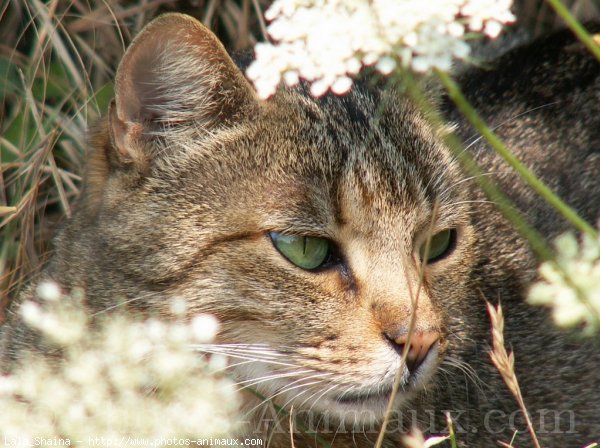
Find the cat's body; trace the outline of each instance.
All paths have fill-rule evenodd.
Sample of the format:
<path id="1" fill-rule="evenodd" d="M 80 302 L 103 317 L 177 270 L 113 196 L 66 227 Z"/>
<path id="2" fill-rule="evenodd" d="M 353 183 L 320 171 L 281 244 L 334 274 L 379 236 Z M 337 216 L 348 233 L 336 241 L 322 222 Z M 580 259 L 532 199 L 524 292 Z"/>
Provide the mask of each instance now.
<path id="1" fill-rule="evenodd" d="M 495 71 L 472 71 L 463 76 L 461 85 L 474 107 L 514 153 L 561 197 L 591 223 L 596 223 L 600 216 L 600 120 L 597 115 L 600 96 L 600 66 L 568 32 L 562 32 L 510 53 L 495 63 Z M 535 261 L 523 247 L 514 229 L 497 215 L 493 205 L 478 204 L 474 209 L 474 220 L 481 243 L 479 254 L 483 254 L 476 271 L 488 289 L 483 292 L 488 300 L 500 299 L 506 314 L 507 345 L 515 352 L 517 377 L 543 446 L 578 446 L 600 438 L 600 410 L 597 399 L 600 379 L 596 366 L 600 365 L 600 349 L 598 342 L 559 332 L 545 313 L 524 303 L 524 292 L 535 277 Z M 469 149 L 486 171 L 495 174 L 495 179 L 530 223 L 549 240 L 569 228 L 566 221 L 521 180 L 481 139 Z M 458 125 L 458 131 L 468 143 L 478 137 L 450 106 L 450 115 Z M 503 408 L 494 399 L 497 390 L 480 402 L 478 416 L 495 414 L 493 409 Z M 529 445 L 524 425 L 520 424 L 522 441 L 515 446 Z M 504 400 L 506 413 L 515 412 L 514 404 Z M 471 445 L 480 439 L 473 434 Z M 569 422 L 578 422 L 571 428 Z"/>
<path id="2" fill-rule="evenodd" d="M 98 312 L 125 300 L 131 312 L 162 313 L 171 297 L 186 297 L 191 313 L 211 311 L 223 322 L 216 350 L 228 353 L 226 343 L 249 344 L 244 356 L 258 360 L 233 370 L 239 380 L 299 372 L 255 385 L 259 393 L 290 409 L 335 446 L 373 446 L 396 369 L 403 368 L 401 391 L 390 426 L 389 447 L 414 420 L 432 433 L 445 431 L 444 410 L 454 415 L 460 442 L 469 446 L 490 446 L 498 440 L 510 441 L 515 425 L 521 432 L 516 447 L 530 444 L 516 404 L 489 360 L 490 325 L 484 301 L 502 302 L 506 316 L 507 343 L 515 350 L 517 376 L 544 446 L 581 446 L 600 435 L 600 350 L 590 341 L 580 341 L 554 328 L 545 311 L 524 304 L 524 293 L 535 276 L 537 263 L 528 246 L 455 162 L 416 107 L 396 92 L 358 86 L 348 96 L 313 99 L 301 91 L 281 91 L 267 102 L 261 102 L 212 36 L 191 19 L 171 14 L 146 27 L 127 53 L 117 75 L 116 103 L 93 136 L 87 179 L 79 209 L 57 238 L 55 254 L 45 274 L 67 287 L 85 287 L 90 309 Z M 600 216 L 600 68 L 581 46 L 565 35 L 506 57 L 497 70 L 465 73 L 463 85 L 470 100 L 515 152 L 591 223 Z M 481 140 L 469 149 L 542 233 L 551 238 L 569 226 L 513 174 Z M 279 233 L 331 240 L 327 259 L 315 271 L 300 268 L 278 252 L 274 243 Z M 5 363 L 32 344 L 32 337 L 14 314 L 2 331 Z M 419 255 L 429 233 L 440 234 L 451 228 L 449 243 L 440 254 L 424 265 Z M 268 436 L 269 405 L 261 408 L 248 426 L 249 434 Z M 476 136 L 449 104 L 445 110 L 467 142 Z M 414 329 L 406 368 L 399 363 L 411 325 Z M 289 435 L 276 429 L 271 446 L 290 446 Z M 313 436 L 297 435 L 295 447 L 318 446 Z M 285 359 L 286 368 L 267 361 Z M 278 415 L 284 430 L 289 417 Z M 248 398 L 247 407 L 255 406 L 257 398 Z M 546 420 L 540 427 L 540 411 Z"/>

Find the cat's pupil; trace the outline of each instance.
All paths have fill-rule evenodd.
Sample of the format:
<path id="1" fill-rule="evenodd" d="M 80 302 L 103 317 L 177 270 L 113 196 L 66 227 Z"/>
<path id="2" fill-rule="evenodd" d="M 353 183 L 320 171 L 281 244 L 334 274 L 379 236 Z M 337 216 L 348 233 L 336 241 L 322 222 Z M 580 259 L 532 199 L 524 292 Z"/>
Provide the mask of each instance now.
<path id="1" fill-rule="evenodd" d="M 294 235 L 288 235 L 277 232 L 270 232 L 269 235 L 276 249 L 288 260 L 295 265 L 306 270 L 312 270 L 320 268 L 327 264 L 330 258 L 332 243 L 328 240 L 324 238 Z"/>
<path id="2" fill-rule="evenodd" d="M 449 255 L 454 247 L 456 237 L 456 233 L 455 229 L 446 229 L 437 233 L 432 236 L 427 247 L 427 242 L 423 243 L 420 249 L 421 260 L 426 260 L 427 263 L 433 263 L 440 260 Z"/>

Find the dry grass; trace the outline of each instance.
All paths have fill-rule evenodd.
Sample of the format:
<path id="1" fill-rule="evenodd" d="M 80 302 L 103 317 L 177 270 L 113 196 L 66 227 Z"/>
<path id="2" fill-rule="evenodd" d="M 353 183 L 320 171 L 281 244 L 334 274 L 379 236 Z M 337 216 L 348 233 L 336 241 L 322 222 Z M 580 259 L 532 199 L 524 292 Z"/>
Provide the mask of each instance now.
<path id="1" fill-rule="evenodd" d="M 487 306 L 492 326 L 492 350 L 490 353 L 491 360 L 499 372 L 505 383 L 517 402 L 525 417 L 526 423 L 532 439 L 533 445 L 537 448 L 541 448 L 539 443 L 525 404 L 514 368 L 515 362 L 514 353 L 506 351 L 504 339 L 504 317 L 501 305 L 495 307 L 488 303 Z"/>

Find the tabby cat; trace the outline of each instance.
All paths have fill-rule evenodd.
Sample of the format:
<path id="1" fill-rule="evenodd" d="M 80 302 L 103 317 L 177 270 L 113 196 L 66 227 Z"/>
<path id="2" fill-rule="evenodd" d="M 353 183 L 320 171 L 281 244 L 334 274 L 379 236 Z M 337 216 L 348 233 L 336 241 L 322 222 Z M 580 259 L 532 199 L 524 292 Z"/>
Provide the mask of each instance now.
<path id="1" fill-rule="evenodd" d="M 596 344 L 555 329 L 545 310 L 531 308 L 523 300 L 538 263 L 527 244 L 480 191 L 474 179 L 463 171 L 418 108 L 397 89 L 369 81 L 359 82 L 347 96 L 309 97 L 304 88 L 282 89 L 268 101 L 262 101 L 212 33 L 191 17 L 170 13 L 151 22 L 131 44 L 116 74 L 115 98 L 101 124 L 91 134 L 87 175 L 77 211 L 55 239 L 55 252 L 44 274 L 66 288 L 85 287 L 90 311 L 99 311 L 123 302 L 131 313 L 168 313 L 169 297 L 183 297 L 189 302 L 189 314 L 211 312 L 223 323 L 212 351 L 252 360 L 231 369 L 237 381 L 255 380 L 255 394 L 247 393 L 245 409 L 255 409 L 245 428 L 246 435 L 269 438 L 271 447 L 291 446 L 288 412 L 292 407 L 296 420 L 295 447 L 319 446 L 323 439 L 335 447 L 374 446 L 397 370 L 401 370 L 400 385 L 384 446 L 399 446 L 400 436 L 415 424 L 430 435 L 446 432 L 446 412 L 452 416 L 460 446 L 487 447 L 514 439 L 515 446 L 531 445 L 519 408 L 489 360 L 490 326 L 485 302 L 502 303 L 506 316 L 506 343 L 515 351 L 517 376 L 542 445 L 578 448 L 600 436 L 600 350 Z M 600 216 L 600 65 L 569 33 L 560 33 L 502 56 L 491 69 L 471 69 L 461 75 L 460 83 L 475 107 L 520 158 L 592 223 Z M 550 239 L 569 226 L 507 167 L 442 96 L 436 101 L 473 155 L 539 231 Z M 15 306 L 2 332 L 4 366 L 36 341 L 19 319 Z M 320 439 L 298 427 L 320 432 Z"/>

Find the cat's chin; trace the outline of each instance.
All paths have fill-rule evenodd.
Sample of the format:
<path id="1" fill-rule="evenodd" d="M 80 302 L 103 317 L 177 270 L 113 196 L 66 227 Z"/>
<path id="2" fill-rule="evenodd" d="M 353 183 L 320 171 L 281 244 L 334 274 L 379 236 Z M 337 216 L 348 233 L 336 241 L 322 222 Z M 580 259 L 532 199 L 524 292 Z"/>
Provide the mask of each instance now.
<path id="1" fill-rule="evenodd" d="M 323 398 L 320 405 L 314 407 L 319 408 L 339 421 L 351 424 L 369 425 L 381 421 L 388 409 L 391 398 L 392 400 L 393 378 L 389 382 L 366 388 L 356 389 L 349 393 L 328 396 Z M 412 374 L 405 373 L 401 379 L 399 388 L 394 399 L 393 410 L 403 409 L 429 381 L 436 367 L 432 366 L 423 366 L 416 372 Z"/>
<path id="2" fill-rule="evenodd" d="M 377 425 L 383 418 L 388 408 L 392 395 L 393 381 L 373 389 L 369 389 L 351 394 L 324 396 L 312 408 L 312 412 L 323 416 L 332 422 L 340 422 L 358 428 L 363 428 L 370 425 Z M 400 390 L 396 395 L 393 409 L 403 409 L 418 390 L 408 387 L 408 390 Z"/>
<path id="3" fill-rule="evenodd" d="M 382 420 L 389 406 L 394 385 L 394 375 L 390 374 L 379 383 L 347 385 L 341 393 L 339 388 L 333 388 L 329 391 L 315 394 L 316 399 L 305 399 L 301 393 L 297 398 L 288 395 L 284 406 L 288 408 L 294 406 L 295 413 L 302 414 L 304 409 L 309 414 L 308 419 L 318 416 L 332 422 L 340 422 L 357 427 L 365 427 L 365 425 L 375 425 Z M 438 348 L 434 347 L 422 364 L 415 371 L 410 372 L 404 367 L 399 387 L 394 399 L 393 410 L 406 409 L 410 401 L 429 383 L 437 368 L 438 362 Z"/>
<path id="4" fill-rule="evenodd" d="M 393 383 L 389 383 L 378 387 L 374 389 L 368 389 L 350 394 L 344 394 L 330 397 L 323 403 L 326 412 L 330 413 L 336 420 L 352 424 L 368 424 L 376 422 L 382 419 L 385 413 L 392 395 Z M 401 392 L 396 395 L 396 405 L 401 406 L 406 399 L 403 393 Z"/>

